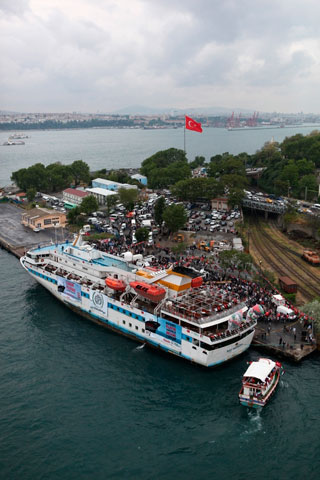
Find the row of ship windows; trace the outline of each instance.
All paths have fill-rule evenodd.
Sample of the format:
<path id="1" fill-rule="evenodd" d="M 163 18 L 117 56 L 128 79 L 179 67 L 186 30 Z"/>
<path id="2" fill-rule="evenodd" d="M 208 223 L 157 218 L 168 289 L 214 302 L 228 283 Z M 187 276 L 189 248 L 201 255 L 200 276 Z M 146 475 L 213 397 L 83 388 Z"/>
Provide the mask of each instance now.
<path id="1" fill-rule="evenodd" d="M 45 275 L 35 271 L 31 269 L 28 270 L 35 275 L 48 281 L 54 284 L 57 284 L 57 282 L 56 280 L 49 277 Z M 90 298 L 89 294 L 81 291 L 81 296 L 82 296 L 89 299 Z"/>
<path id="2" fill-rule="evenodd" d="M 129 322 L 128 326 L 130 327 L 128 328 L 132 328 L 132 323 Z M 143 327 L 141 330 L 142 333 L 145 333 L 145 329 Z M 135 330 L 139 331 L 139 327 L 137 326 L 135 326 Z M 126 321 L 124 320 L 122 321 L 123 325 L 126 325 Z"/>
<path id="3" fill-rule="evenodd" d="M 28 270 L 35 275 L 48 281 L 54 284 L 57 284 L 57 281 L 56 280 L 49 277 L 45 275 L 31 269 Z"/>
<path id="4" fill-rule="evenodd" d="M 136 319 L 140 321 L 145 322 L 145 318 L 140 315 L 134 313 L 127 310 L 123 308 L 110 303 L 108 303 L 108 307 L 114 310 L 124 314 L 134 319 Z"/>

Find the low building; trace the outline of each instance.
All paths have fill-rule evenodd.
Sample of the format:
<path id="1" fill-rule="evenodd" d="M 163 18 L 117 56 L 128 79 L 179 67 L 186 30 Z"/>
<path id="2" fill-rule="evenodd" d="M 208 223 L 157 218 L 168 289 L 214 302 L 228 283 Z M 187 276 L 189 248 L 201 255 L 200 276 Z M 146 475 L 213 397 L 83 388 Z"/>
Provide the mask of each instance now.
<path id="1" fill-rule="evenodd" d="M 230 210 L 230 208 L 228 205 L 228 198 L 224 197 L 220 198 L 216 198 L 211 200 L 211 208 L 214 209 L 221 211 L 226 211 L 226 212 Z"/>
<path id="2" fill-rule="evenodd" d="M 55 210 L 51 210 L 43 208 L 35 208 L 23 214 L 22 213 L 21 222 L 23 225 L 32 229 L 32 230 L 45 229 L 53 227 L 65 227 L 67 222 L 66 214 Z"/>
<path id="3" fill-rule="evenodd" d="M 111 191 L 117 191 L 121 188 L 130 189 L 138 189 L 137 185 L 124 184 L 117 182 L 100 178 L 95 178 L 97 179 L 92 180 L 92 187 L 94 188 L 98 188 L 105 189 Z"/>
<path id="4" fill-rule="evenodd" d="M 146 186 L 147 184 L 147 177 L 137 173 L 138 174 L 131 175 L 131 178 L 135 180 L 138 180 L 142 185 Z"/>
<path id="5" fill-rule="evenodd" d="M 63 191 L 63 201 L 68 204 L 72 206 L 79 206 L 84 198 L 90 194 L 86 191 L 77 189 L 70 188 L 67 188 L 67 189 Z"/>
<path id="6" fill-rule="evenodd" d="M 114 195 L 118 195 L 116 191 L 112 191 L 104 188 L 95 187 L 97 188 L 88 188 L 86 189 L 88 193 L 94 196 L 97 200 L 100 206 L 101 205 L 106 205 L 107 201 L 107 197 Z"/>

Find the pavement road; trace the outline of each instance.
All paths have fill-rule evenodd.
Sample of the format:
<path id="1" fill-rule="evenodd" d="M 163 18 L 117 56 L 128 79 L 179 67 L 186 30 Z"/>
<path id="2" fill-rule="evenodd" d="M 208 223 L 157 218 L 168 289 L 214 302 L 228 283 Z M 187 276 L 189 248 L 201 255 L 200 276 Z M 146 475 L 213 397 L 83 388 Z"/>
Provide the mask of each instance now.
<path id="1" fill-rule="evenodd" d="M 41 243 L 51 241 L 61 241 L 63 233 L 61 228 L 56 229 L 52 228 L 42 231 L 36 233 L 21 224 L 21 214 L 25 211 L 15 205 L 8 203 L 0 203 L 0 237 L 14 247 L 35 245 Z"/>

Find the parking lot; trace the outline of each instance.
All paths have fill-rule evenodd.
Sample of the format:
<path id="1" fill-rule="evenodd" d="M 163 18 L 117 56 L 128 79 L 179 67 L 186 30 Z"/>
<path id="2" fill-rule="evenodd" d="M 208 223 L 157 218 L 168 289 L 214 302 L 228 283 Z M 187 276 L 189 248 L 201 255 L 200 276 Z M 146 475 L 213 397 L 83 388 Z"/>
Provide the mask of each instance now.
<path id="1" fill-rule="evenodd" d="M 0 237 L 14 247 L 23 246 L 29 246 L 50 241 L 61 241 L 63 232 L 59 229 L 50 229 L 41 231 L 36 233 L 21 224 L 21 214 L 25 211 L 15 205 L 10 203 L 0 203 Z"/>

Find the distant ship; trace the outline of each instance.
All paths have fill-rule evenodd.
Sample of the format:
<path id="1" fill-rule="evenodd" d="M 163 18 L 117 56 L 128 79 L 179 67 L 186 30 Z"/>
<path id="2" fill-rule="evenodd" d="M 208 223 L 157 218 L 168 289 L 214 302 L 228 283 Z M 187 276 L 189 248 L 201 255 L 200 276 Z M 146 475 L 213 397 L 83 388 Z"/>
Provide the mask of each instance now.
<path id="1" fill-rule="evenodd" d="M 29 138 L 27 135 L 23 134 L 20 134 L 17 133 L 10 135 L 9 140 L 17 140 Z"/>
<path id="2" fill-rule="evenodd" d="M 251 344 L 259 312 L 259 305 L 249 309 L 236 293 L 228 290 L 228 286 L 209 284 L 204 286 L 202 275 L 193 269 L 178 265 L 166 269 L 148 266 L 141 255 L 134 255 L 129 251 L 118 256 L 99 251 L 85 242 L 81 231 L 73 243 L 52 244 L 45 246 L 31 249 L 20 260 L 23 267 L 32 277 L 72 310 L 96 323 L 143 343 L 203 366 L 210 367 L 223 363 L 243 353 Z"/>
<path id="3" fill-rule="evenodd" d="M 25 145 L 25 142 L 21 140 L 18 140 L 12 141 L 9 137 L 8 141 L 4 142 L 3 145 L 4 146 L 23 145 Z"/>

